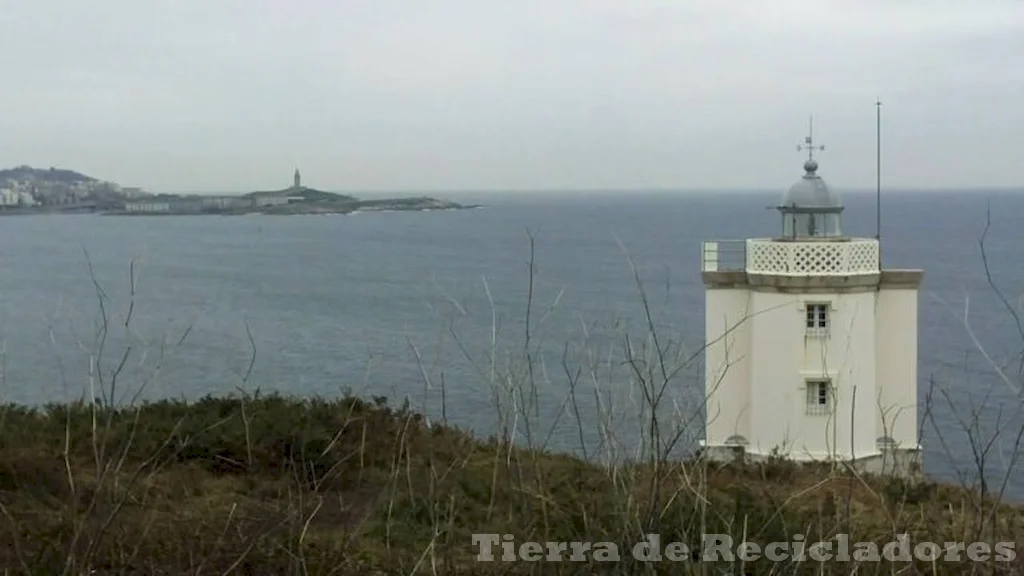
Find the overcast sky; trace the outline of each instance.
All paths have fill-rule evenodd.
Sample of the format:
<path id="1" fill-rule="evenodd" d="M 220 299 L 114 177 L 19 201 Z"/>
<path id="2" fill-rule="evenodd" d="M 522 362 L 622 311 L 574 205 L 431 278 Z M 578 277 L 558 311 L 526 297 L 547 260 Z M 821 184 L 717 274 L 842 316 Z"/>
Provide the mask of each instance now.
<path id="1" fill-rule="evenodd" d="M 5 25 L 0 36 L 0 165 L 60 166 L 153 191 L 243 191 L 287 186 L 297 165 L 309 186 L 330 190 L 401 190 L 715 188 L 784 188 L 801 175 L 802 156 L 795 149 L 807 131 L 808 115 L 814 113 L 816 138 L 825 145 L 819 173 L 838 188 L 873 188 L 875 179 L 875 97 L 883 101 L 883 173 L 886 185 L 905 187 L 1021 186 L 1024 182 L 1024 5 L 1022 0 L 627 0 L 0 0 Z"/>

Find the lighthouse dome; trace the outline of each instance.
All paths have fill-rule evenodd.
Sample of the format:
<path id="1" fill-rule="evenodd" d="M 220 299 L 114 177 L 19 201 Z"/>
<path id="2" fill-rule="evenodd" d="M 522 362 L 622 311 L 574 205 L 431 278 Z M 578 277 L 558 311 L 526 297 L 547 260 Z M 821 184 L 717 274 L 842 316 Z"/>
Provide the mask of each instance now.
<path id="1" fill-rule="evenodd" d="M 840 197 L 817 173 L 819 163 L 810 157 L 804 164 L 805 175 L 785 192 L 778 208 L 783 216 L 783 237 L 798 238 L 841 237 L 841 214 L 843 207 Z"/>
<path id="2" fill-rule="evenodd" d="M 818 164 L 816 160 L 810 159 L 804 163 L 805 173 L 802 178 L 791 186 L 783 196 L 781 206 L 791 206 L 805 208 L 825 208 L 829 209 L 842 208 L 842 203 L 838 194 L 828 186 L 824 179 L 817 175 Z"/>

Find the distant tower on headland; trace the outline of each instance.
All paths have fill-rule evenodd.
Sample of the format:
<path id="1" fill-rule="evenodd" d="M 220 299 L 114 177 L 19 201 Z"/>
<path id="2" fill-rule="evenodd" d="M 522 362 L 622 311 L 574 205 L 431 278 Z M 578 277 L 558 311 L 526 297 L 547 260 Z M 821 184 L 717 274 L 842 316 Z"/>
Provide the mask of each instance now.
<path id="1" fill-rule="evenodd" d="M 301 187 L 301 176 L 299 171 L 297 167 L 294 173 L 294 181 L 293 188 L 298 191 Z"/>

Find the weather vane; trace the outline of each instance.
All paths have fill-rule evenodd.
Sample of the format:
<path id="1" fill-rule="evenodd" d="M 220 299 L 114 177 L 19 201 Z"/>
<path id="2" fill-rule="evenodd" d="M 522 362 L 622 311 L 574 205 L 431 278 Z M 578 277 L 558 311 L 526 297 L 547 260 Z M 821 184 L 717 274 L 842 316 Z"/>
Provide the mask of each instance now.
<path id="1" fill-rule="evenodd" d="M 803 144 L 797 146 L 797 150 L 800 151 L 807 150 L 809 160 L 813 160 L 813 155 L 815 151 L 825 151 L 825 145 L 813 146 L 813 115 L 809 122 L 809 129 L 808 136 L 805 137 Z"/>

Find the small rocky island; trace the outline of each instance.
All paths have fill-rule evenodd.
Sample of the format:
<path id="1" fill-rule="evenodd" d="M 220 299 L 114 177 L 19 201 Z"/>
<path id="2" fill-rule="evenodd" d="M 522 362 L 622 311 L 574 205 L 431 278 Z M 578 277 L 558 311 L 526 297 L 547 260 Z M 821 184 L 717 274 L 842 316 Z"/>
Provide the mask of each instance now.
<path id="1" fill-rule="evenodd" d="M 375 211 L 407 211 L 458 210 L 478 207 L 423 196 L 381 199 L 361 199 L 345 194 L 326 192 L 303 186 L 297 169 L 291 187 L 272 191 L 262 191 L 239 195 L 204 195 L 152 194 L 137 188 L 123 187 L 115 183 L 96 179 L 73 171 L 54 168 L 38 169 L 27 166 L 0 171 L 0 214 L 85 213 L 99 213 L 111 215 L 184 215 L 212 214 L 229 215 L 259 214 L 278 215 L 321 214 L 344 214 Z"/>
<path id="2" fill-rule="evenodd" d="M 345 214 L 374 211 L 407 211 L 456 210 L 478 207 L 458 204 L 429 197 L 416 197 L 364 200 L 348 195 L 322 191 L 302 186 L 300 173 L 296 169 L 293 187 L 274 191 L 264 191 L 232 196 L 176 195 L 162 194 L 146 198 L 127 201 L 122 208 L 104 212 L 115 215 L 183 215 L 206 214 L 235 215 L 256 214 L 279 215 L 328 214 Z"/>

